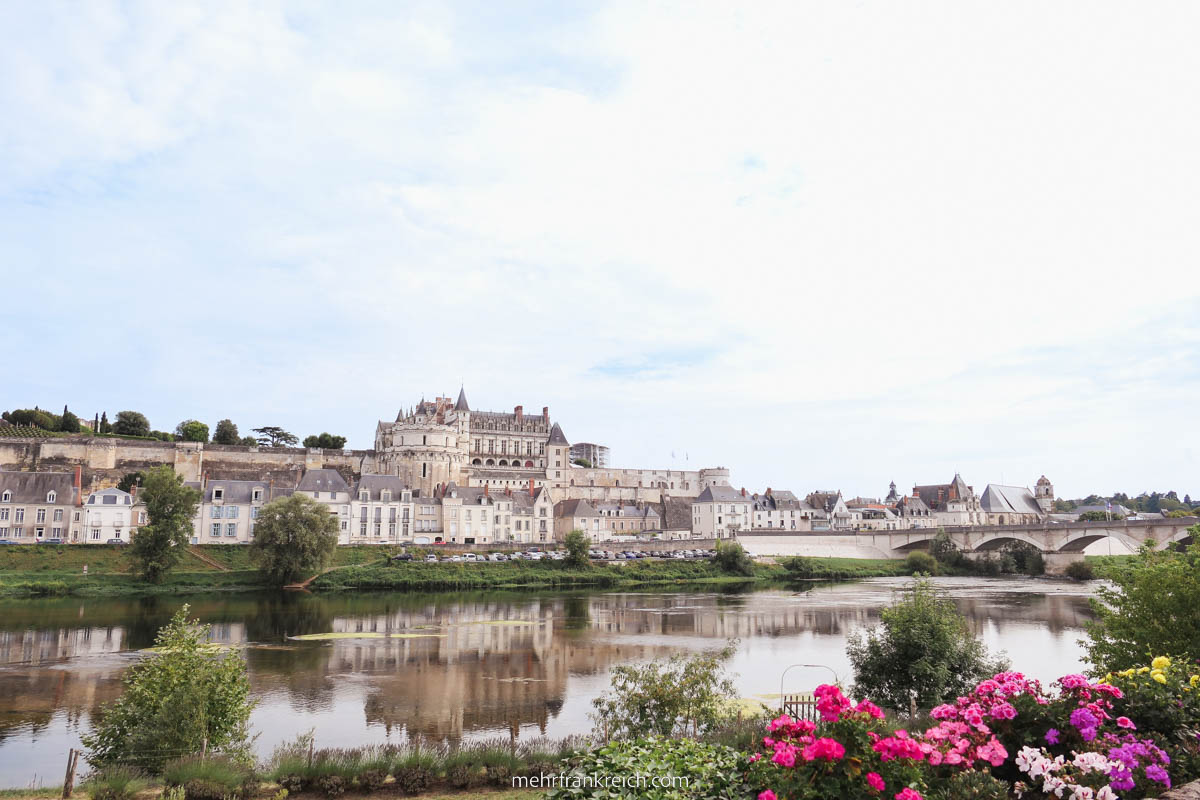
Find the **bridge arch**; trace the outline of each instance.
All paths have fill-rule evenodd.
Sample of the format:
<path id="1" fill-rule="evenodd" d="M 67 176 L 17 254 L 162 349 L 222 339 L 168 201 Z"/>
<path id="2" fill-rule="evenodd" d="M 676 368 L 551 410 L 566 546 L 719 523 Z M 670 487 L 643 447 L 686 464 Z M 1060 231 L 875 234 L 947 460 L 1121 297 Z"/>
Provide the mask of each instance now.
<path id="1" fill-rule="evenodd" d="M 976 543 L 972 549 L 976 552 L 994 552 L 999 550 L 1007 544 L 1018 542 L 1030 545 L 1042 552 L 1046 552 L 1045 542 L 1038 540 L 1030 535 L 1010 530 L 982 540 Z"/>
<path id="2" fill-rule="evenodd" d="M 1057 552 L 1068 553 L 1081 553 L 1090 545 L 1107 539 L 1111 539 L 1121 544 L 1132 552 L 1137 550 L 1140 545 L 1139 542 L 1125 535 L 1113 530 L 1099 530 L 1094 532 L 1088 531 L 1082 531 L 1076 536 L 1059 547 Z"/>
<path id="3" fill-rule="evenodd" d="M 892 549 L 901 553 L 905 553 L 920 550 L 928 550 L 930 544 L 935 537 L 932 535 L 921 535 L 920 538 L 910 538 L 902 544 L 895 545 Z"/>

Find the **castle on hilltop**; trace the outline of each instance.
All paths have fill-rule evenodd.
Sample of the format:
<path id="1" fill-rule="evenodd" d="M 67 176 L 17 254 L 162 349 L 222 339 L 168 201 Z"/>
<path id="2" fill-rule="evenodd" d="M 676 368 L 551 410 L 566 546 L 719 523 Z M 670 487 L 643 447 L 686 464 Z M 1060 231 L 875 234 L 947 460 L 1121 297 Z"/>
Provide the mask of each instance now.
<path id="1" fill-rule="evenodd" d="M 543 407 L 540 415 L 526 415 L 523 406 L 515 406 L 512 412 L 472 411 L 463 388 L 455 401 L 441 396 L 398 413 L 394 422 L 378 422 L 370 472 L 398 476 L 405 484 L 431 494 L 452 484 L 501 491 L 548 488 L 556 500 L 568 498 L 610 502 L 660 502 L 666 497 L 696 497 L 708 486 L 729 486 L 729 470 L 720 467 L 695 470 L 617 469 L 601 466 L 584 467 L 572 464 L 571 445 L 558 423 L 551 423 L 548 407 Z"/>

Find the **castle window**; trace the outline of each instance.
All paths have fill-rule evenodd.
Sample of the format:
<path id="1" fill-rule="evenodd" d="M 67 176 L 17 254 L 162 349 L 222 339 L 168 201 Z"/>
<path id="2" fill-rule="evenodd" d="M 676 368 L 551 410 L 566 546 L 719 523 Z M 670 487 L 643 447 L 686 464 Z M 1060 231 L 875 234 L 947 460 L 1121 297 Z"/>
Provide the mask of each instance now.
<path id="1" fill-rule="evenodd" d="M 422 477 L 427 477 L 427 464 L 426 462 L 422 462 Z"/>
<path id="2" fill-rule="evenodd" d="M 255 488 L 252 493 L 252 501 L 257 502 L 262 501 L 263 492 L 261 488 Z"/>
<path id="3" fill-rule="evenodd" d="M 223 488 L 214 488 L 212 497 L 214 501 L 219 501 L 223 500 Z"/>
<path id="4" fill-rule="evenodd" d="M 11 502 L 12 496 L 12 492 L 7 490 L 0 496 L 0 502 L 4 502 L 6 503 Z"/>
<path id="5" fill-rule="evenodd" d="M 46 502 L 49 503 L 56 503 L 56 491 L 51 491 L 47 493 Z"/>
<path id="6" fill-rule="evenodd" d="M 359 492 L 359 498 L 361 502 L 367 502 L 369 497 L 369 492 L 364 490 Z"/>

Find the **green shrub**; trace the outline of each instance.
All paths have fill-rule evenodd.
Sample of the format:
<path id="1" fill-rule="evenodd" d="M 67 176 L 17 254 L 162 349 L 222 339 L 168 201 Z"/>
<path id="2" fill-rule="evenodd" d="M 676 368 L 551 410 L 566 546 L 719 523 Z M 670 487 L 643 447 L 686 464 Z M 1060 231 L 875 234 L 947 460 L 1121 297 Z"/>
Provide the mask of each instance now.
<path id="1" fill-rule="evenodd" d="M 358 787 L 368 793 L 376 791 L 383 787 L 388 776 L 386 771 L 376 768 L 368 768 L 359 773 L 357 780 Z"/>
<path id="2" fill-rule="evenodd" d="M 985 647 L 971 632 L 951 599 L 938 592 L 928 580 L 915 580 L 892 606 L 882 610 L 880 626 L 852 633 L 847 645 L 847 654 L 855 673 L 854 694 L 859 697 L 868 697 L 885 707 L 906 711 L 914 695 L 918 706 L 928 708 L 966 694 L 980 681 L 1005 668 L 1003 660 L 989 658 Z"/>
<path id="3" fill-rule="evenodd" d="M 753 562 L 749 555 L 739 543 L 735 541 L 723 540 L 716 543 L 716 553 L 712 560 L 723 573 L 736 575 L 750 576 L 754 574 Z"/>
<path id="4" fill-rule="evenodd" d="M 186 800 L 221 800 L 226 797 L 235 798 L 245 797 L 249 793 L 254 777 L 251 770 L 226 756 L 188 757 L 169 762 L 163 767 L 162 778 L 165 785 L 173 787 L 184 786 Z"/>
<path id="5" fill-rule="evenodd" d="M 568 798 L 587 798 L 638 799 L 652 797 L 662 800 L 699 800 L 703 798 L 734 798 L 748 795 L 744 784 L 745 756 L 735 749 L 689 739 L 651 738 L 617 741 L 573 757 L 566 765 L 568 772 L 583 779 L 589 776 L 606 776 L 614 778 L 651 777 L 658 779 L 671 778 L 670 785 L 651 787 L 631 781 L 626 787 L 617 784 L 589 786 L 585 783 L 555 787 L 546 794 L 547 800 L 564 800 Z"/>
<path id="6" fill-rule="evenodd" d="M 1010 785 L 1005 781 L 994 777 L 987 771 L 967 770 L 953 773 L 947 781 L 929 795 L 930 800 L 1010 800 Z"/>
<path id="7" fill-rule="evenodd" d="M 327 797 L 333 798 L 339 796 L 345 792 L 347 784 L 346 779 L 340 775 L 332 774 L 327 774 L 317 778 L 315 782 L 316 787 Z"/>
<path id="8" fill-rule="evenodd" d="M 919 550 L 909 553 L 905 560 L 905 570 L 910 573 L 920 573 L 930 575 L 936 575 L 938 571 L 938 561 L 928 552 Z"/>
<path id="9" fill-rule="evenodd" d="M 1065 572 L 1066 576 L 1079 581 L 1089 581 L 1095 579 L 1095 572 L 1091 564 L 1082 560 L 1073 562 L 1067 565 Z"/>
<path id="10" fill-rule="evenodd" d="M 394 775 L 396 785 L 401 791 L 407 794 L 418 794 L 427 790 L 433 782 L 434 777 L 433 773 L 427 766 L 420 764 L 414 764 L 397 768 Z"/>
<path id="11" fill-rule="evenodd" d="M 148 787 L 150 783 L 145 773 L 134 767 L 123 765 L 113 765 L 101 769 L 88 777 L 83 783 L 83 788 L 93 800 L 131 800 L 135 795 Z"/>

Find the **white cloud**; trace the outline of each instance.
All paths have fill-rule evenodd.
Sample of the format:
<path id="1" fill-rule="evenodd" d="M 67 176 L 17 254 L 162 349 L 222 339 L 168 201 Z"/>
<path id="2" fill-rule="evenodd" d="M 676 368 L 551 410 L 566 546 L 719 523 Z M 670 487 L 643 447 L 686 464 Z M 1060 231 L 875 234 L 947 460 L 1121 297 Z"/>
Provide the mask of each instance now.
<path id="1" fill-rule="evenodd" d="M 1192 97 L 1200 54 L 1188 39 L 1200 13 L 1192 4 L 932 3 L 916 8 L 871 3 L 605 4 L 585 13 L 555 5 L 523 13 L 442 4 L 329 10 L 324 4 L 86 4 L 7 8 L 0 23 L 0 107 L 19 110 L 0 121 L 0 262 L 4 282 L 47 273 L 91 291 L 65 296 L 34 280 L 25 320 L 62 320 L 47 336 L 133 343 L 144 366 L 120 386 L 83 386 L 67 373 L 59 383 L 13 386 L 14 402 L 145 405 L 155 419 L 270 415 L 302 431 L 337 428 L 365 447 L 375 419 L 464 379 L 475 404 L 551 406 L 571 436 L 607 441 L 621 464 L 663 464 L 671 450 L 730 465 L 748 487 L 842 485 L 852 493 L 880 492 L 887 479 L 932 481 L 960 466 L 970 481 L 1030 481 L 1047 471 L 1066 493 L 1187 481 L 1191 452 L 1168 444 L 1188 422 L 1182 398 L 1195 389 L 1197 284 L 1186 259 L 1197 250 L 1198 116 Z M 237 372 L 246 392 L 231 398 L 213 370 Z"/>

